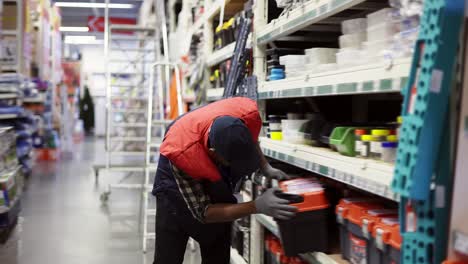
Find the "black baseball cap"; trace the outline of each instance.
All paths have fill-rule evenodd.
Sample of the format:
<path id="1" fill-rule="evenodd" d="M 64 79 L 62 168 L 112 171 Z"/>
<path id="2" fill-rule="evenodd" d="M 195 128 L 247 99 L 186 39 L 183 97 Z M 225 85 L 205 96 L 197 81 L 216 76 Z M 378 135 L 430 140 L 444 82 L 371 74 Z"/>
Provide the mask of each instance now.
<path id="1" fill-rule="evenodd" d="M 210 147 L 214 148 L 216 153 L 223 157 L 230 165 L 231 177 L 236 181 L 241 177 L 249 174 L 259 169 L 261 160 L 256 145 L 248 128 L 240 119 L 230 116 L 223 116 L 215 119 L 211 127 L 209 137 L 210 143 Z"/>

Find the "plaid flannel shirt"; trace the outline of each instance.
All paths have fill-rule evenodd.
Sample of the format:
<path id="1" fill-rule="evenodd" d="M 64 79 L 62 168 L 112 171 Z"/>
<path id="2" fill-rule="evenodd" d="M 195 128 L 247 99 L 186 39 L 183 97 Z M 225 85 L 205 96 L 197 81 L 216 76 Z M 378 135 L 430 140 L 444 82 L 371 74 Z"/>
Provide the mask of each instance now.
<path id="1" fill-rule="evenodd" d="M 205 212 L 207 208 L 211 203 L 210 197 L 208 195 L 205 191 L 202 183 L 194 179 L 173 165 L 172 166 L 173 175 L 177 183 L 180 192 L 187 205 L 190 212 L 196 219 L 202 223 L 204 223 L 205 216 Z"/>

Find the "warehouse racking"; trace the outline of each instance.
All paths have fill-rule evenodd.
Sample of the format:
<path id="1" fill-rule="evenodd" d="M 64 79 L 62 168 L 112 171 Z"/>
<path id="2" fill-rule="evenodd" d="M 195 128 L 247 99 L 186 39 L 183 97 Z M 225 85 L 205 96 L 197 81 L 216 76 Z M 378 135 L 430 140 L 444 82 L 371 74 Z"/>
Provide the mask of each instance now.
<path id="1" fill-rule="evenodd" d="M 310 37 L 309 32 L 317 33 L 322 32 L 331 33 L 332 37 L 327 35 L 328 46 L 336 46 L 340 23 L 345 20 L 364 16 L 388 6 L 388 1 L 344 0 L 310 0 L 296 3 L 295 7 L 285 12 L 280 17 L 268 17 L 268 1 L 255 1 L 253 6 L 254 20 L 253 32 L 249 38 L 249 42 L 253 50 L 253 70 L 258 79 L 258 93 L 259 105 L 265 118 L 270 101 L 274 100 L 275 104 L 281 104 L 281 100 L 291 104 L 291 99 L 304 98 L 313 98 L 318 101 L 325 97 L 331 102 L 340 96 L 374 98 L 394 100 L 406 89 L 414 63 L 412 58 L 407 56 L 398 58 L 391 57 L 357 64 L 351 67 L 339 68 L 322 72 L 308 72 L 276 81 L 268 81 L 266 68 L 267 46 L 274 46 L 278 43 L 284 47 L 295 45 L 302 47 L 313 47 L 318 38 Z M 261 147 L 265 155 L 273 159 L 278 160 L 344 184 L 355 190 L 376 195 L 394 204 L 400 202 L 400 191 L 392 186 L 395 168 L 393 164 L 384 163 L 372 160 L 353 157 L 346 157 L 330 150 L 278 141 L 262 137 Z M 213 49 L 214 30 L 216 19 L 221 20 L 225 17 L 224 10 L 229 8 L 230 1 L 204 1 L 204 11 L 190 27 L 183 41 L 184 45 L 180 56 L 188 51 L 193 36 L 197 35 L 202 41 L 200 56 L 206 71 L 232 57 L 234 52 L 234 42 L 218 50 Z M 251 217 L 250 256 L 245 258 L 251 263 L 263 263 L 263 235 L 266 230 L 278 236 L 278 229 L 273 219 L 259 215 Z M 211 102 L 222 98 L 224 87 L 217 87 L 206 90 L 206 101 Z M 175 2 L 170 1 L 169 10 L 171 30 L 175 31 Z M 451 6 L 447 1 L 435 1 L 434 6 L 448 10 L 457 4 L 462 5 L 461 0 Z M 233 248 L 231 263 L 245 263 L 244 259 L 240 260 Z M 453 21 L 454 36 L 459 33 L 455 29 L 460 25 Z M 425 6 L 425 15 L 430 12 L 431 2 Z M 182 5 L 195 5 L 189 1 L 182 1 Z M 428 26 L 422 23 L 421 28 Z M 204 85 L 208 86 L 206 79 Z M 455 17 L 459 14 L 451 14 Z"/>

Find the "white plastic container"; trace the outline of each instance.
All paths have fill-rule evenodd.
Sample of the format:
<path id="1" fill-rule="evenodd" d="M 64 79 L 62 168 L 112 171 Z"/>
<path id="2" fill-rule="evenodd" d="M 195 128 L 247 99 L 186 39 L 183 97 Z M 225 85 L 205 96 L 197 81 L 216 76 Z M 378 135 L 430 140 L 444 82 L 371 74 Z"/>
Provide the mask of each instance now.
<path id="1" fill-rule="evenodd" d="M 287 55 L 283 56 L 280 56 L 279 59 L 280 64 L 283 65 L 287 66 L 288 65 L 304 65 L 305 63 L 305 55 Z"/>
<path id="2" fill-rule="evenodd" d="M 330 48 L 313 48 L 305 50 L 306 62 L 308 64 L 318 65 L 320 64 L 335 63 L 336 61 L 336 54 L 338 51 L 338 49 Z"/>
<path id="3" fill-rule="evenodd" d="M 392 14 L 396 12 L 398 12 L 398 10 L 391 8 L 385 8 L 380 10 L 373 13 L 368 14 L 367 17 L 367 26 L 368 28 L 373 27 L 380 24 L 385 23 L 392 20 Z"/>
<path id="4" fill-rule="evenodd" d="M 304 136 L 302 132 L 299 132 L 300 128 L 309 120 L 306 119 L 302 119 L 298 120 L 281 120 L 283 137 L 283 141 L 284 141 L 295 144 L 305 144 L 305 140 Z"/>
<path id="5" fill-rule="evenodd" d="M 389 38 L 391 39 L 384 39 L 376 41 L 372 41 L 364 42 L 363 45 L 363 50 L 367 52 L 367 56 L 372 57 L 378 56 L 380 55 L 382 51 L 386 50 L 391 49 L 393 43 L 393 39 Z"/>
<path id="6" fill-rule="evenodd" d="M 396 155 L 398 146 L 398 143 L 394 142 L 383 142 L 382 144 L 381 142 L 382 148 L 382 155 L 381 157 L 382 161 L 390 163 L 394 163 L 396 159 Z"/>
<path id="7" fill-rule="evenodd" d="M 379 24 L 379 25 L 374 26 L 367 29 L 367 40 L 370 42 L 378 41 L 380 40 L 392 38 L 397 32 L 398 34 L 398 27 L 399 29 L 398 23 L 397 23 L 389 21 L 388 22 Z"/>
<path id="8" fill-rule="evenodd" d="M 346 20 L 342 22 L 341 27 L 342 25 L 342 33 L 345 34 L 353 34 L 362 32 L 366 32 L 365 31 L 367 27 L 367 19 L 365 18 L 358 18 L 356 19 Z"/>
<path id="9" fill-rule="evenodd" d="M 328 64 L 324 64 L 318 65 L 317 70 L 315 71 L 320 72 L 325 72 L 329 71 L 338 70 L 338 64 L 336 63 L 330 63 Z"/>
<path id="10" fill-rule="evenodd" d="M 342 49 L 336 54 L 337 58 L 337 63 L 340 68 L 357 65 L 359 62 L 361 55 L 361 50 L 355 49 Z"/>
<path id="11" fill-rule="evenodd" d="M 365 31 L 364 33 L 349 34 L 341 35 L 339 38 L 339 42 L 340 48 L 361 48 L 363 41 L 364 43 L 367 39 L 367 35 Z"/>

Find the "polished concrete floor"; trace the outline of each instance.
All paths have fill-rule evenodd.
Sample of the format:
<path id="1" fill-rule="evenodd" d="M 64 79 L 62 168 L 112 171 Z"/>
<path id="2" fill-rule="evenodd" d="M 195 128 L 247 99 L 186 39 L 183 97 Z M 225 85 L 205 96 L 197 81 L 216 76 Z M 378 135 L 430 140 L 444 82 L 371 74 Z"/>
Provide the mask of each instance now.
<path id="1" fill-rule="evenodd" d="M 106 191 L 109 183 L 116 183 L 123 180 L 127 183 L 141 181 L 143 175 L 133 175 L 126 179 L 125 174 L 109 173 L 101 173 L 97 182 L 92 168 L 93 164 L 104 164 L 105 157 L 103 140 L 86 139 L 83 143 L 76 145 L 76 149 L 70 158 L 63 158 L 60 162 L 37 163 L 32 175 L 26 185 L 26 189 L 22 201 L 22 213 L 17 226 L 7 243 L 0 246 L 0 264 L 106 264 L 134 264 L 145 263 L 152 264 L 153 258 L 154 240 L 148 243 L 149 249 L 146 255 L 142 254 L 141 247 L 142 243 L 138 218 L 141 196 L 137 190 L 131 190 L 113 189 L 107 203 L 102 203 L 100 199 L 101 193 Z M 197 264 L 201 262 L 197 250 L 193 253 L 188 249 L 184 264 Z M 150 219 L 149 227 L 154 227 L 154 219 Z"/>

